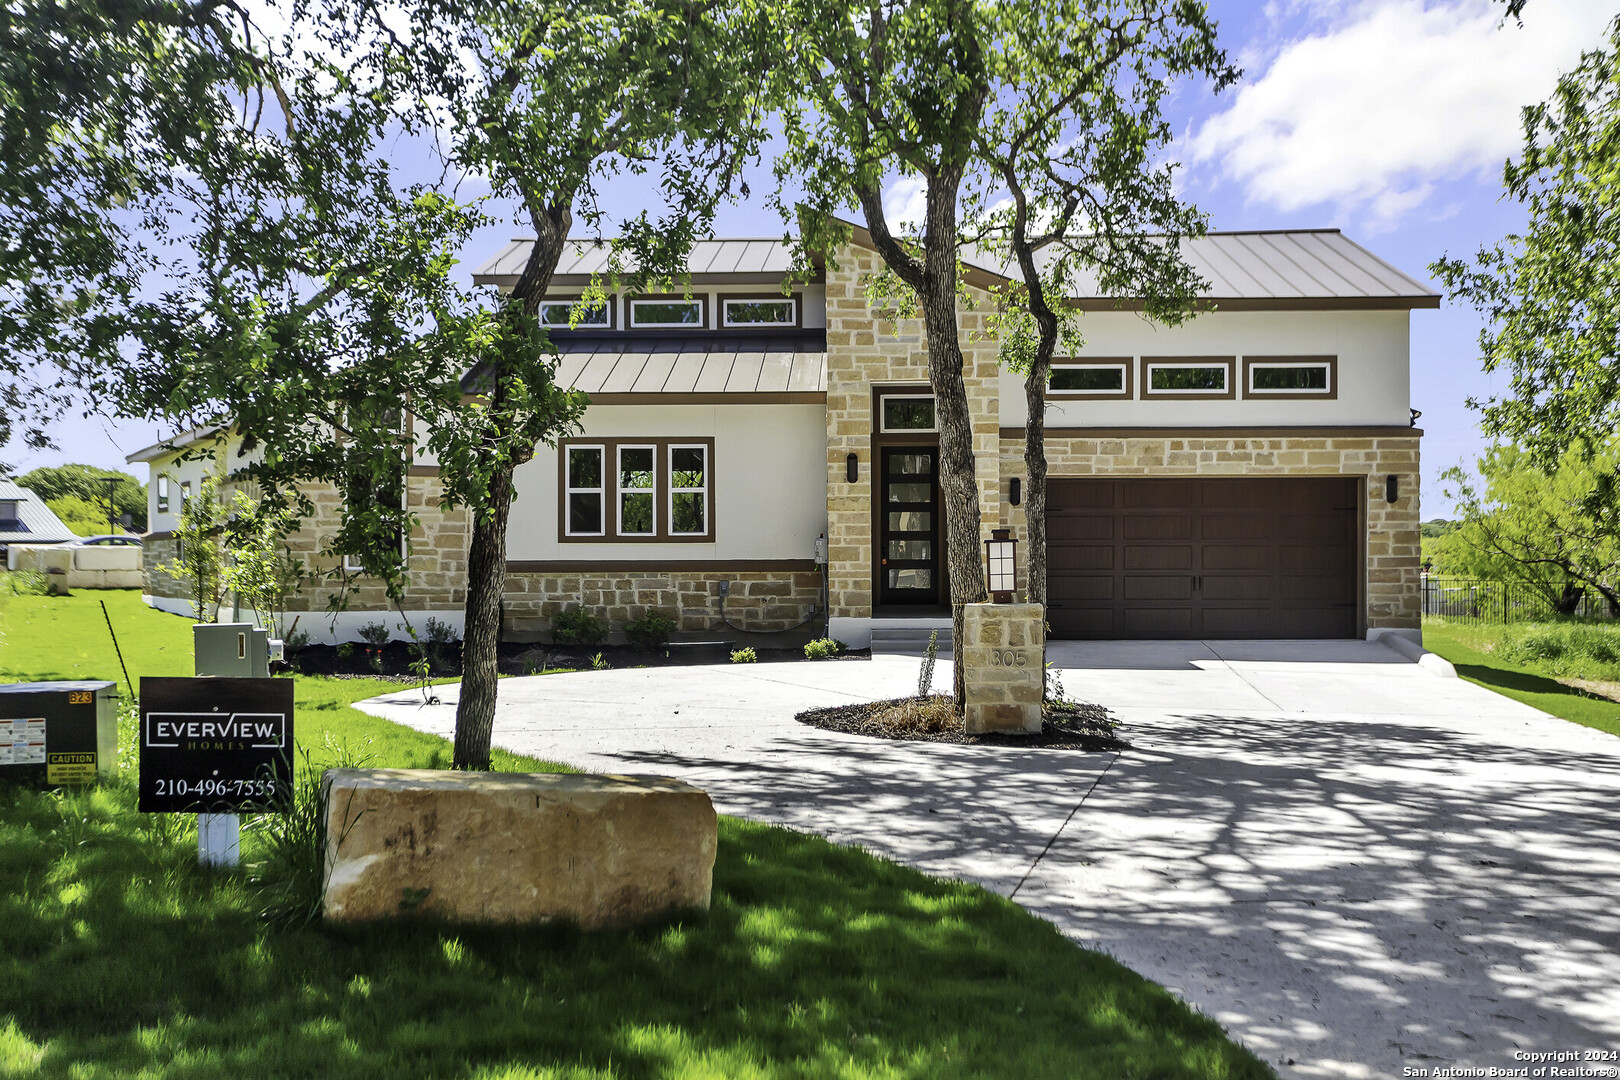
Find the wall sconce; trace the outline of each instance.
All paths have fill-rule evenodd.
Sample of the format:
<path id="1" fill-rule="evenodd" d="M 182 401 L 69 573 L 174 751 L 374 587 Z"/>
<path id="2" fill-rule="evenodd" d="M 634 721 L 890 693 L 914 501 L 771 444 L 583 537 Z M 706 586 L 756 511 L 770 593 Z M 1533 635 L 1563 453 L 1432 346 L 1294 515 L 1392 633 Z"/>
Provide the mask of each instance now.
<path id="1" fill-rule="evenodd" d="M 1386 501 L 1389 503 L 1396 503 L 1399 497 L 1398 480 L 1398 476 L 1394 474 L 1389 474 L 1386 479 L 1385 489 Z"/>
<path id="2" fill-rule="evenodd" d="M 849 453 L 846 458 L 846 478 L 848 483 L 856 483 L 858 479 L 858 473 L 859 459 L 857 454 L 853 453 Z"/>
<path id="3" fill-rule="evenodd" d="M 1020 477 L 1013 477 L 1010 481 L 1010 492 L 1009 501 L 1012 506 L 1020 506 L 1022 499 L 1022 482 Z"/>
<path id="4" fill-rule="evenodd" d="M 1010 538 L 1010 530 L 1005 528 L 992 529 L 992 538 L 986 541 L 986 572 L 988 589 L 995 603 L 1011 603 L 1016 585 L 1016 540 Z"/>

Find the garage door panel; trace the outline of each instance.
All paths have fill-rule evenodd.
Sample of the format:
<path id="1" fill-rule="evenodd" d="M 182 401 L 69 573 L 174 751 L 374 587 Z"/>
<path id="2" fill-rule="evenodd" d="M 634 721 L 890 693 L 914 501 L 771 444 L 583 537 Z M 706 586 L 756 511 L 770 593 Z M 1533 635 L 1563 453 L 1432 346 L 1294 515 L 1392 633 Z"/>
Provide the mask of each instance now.
<path id="1" fill-rule="evenodd" d="M 1049 543 L 1077 541 L 1106 542 L 1113 540 L 1116 521 L 1110 516 L 1075 515 L 1064 517 L 1048 517 L 1048 531 Z"/>
<path id="2" fill-rule="evenodd" d="M 1202 566 L 1205 571 L 1242 570 L 1268 570 L 1277 563 L 1273 548 L 1250 545 L 1205 545 L 1202 550 Z"/>
<path id="3" fill-rule="evenodd" d="M 1049 518 L 1050 616 L 1054 638 L 1162 638 L 1348 637 L 1357 631 L 1359 585 L 1363 574 L 1357 506 L 1362 496 L 1361 479 L 1330 477 L 1055 480 L 1051 482 L 1050 506 L 1089 507 Z"/>
<path id="4" fill-rule="evenodd" d="M 1128 638 L 1159 639 L 1179 639 L 1193 636 L 1193 613 L 1191 608 L 1157 608 L 1129 607 L 1123 609 L 1122 636 Z"/>
<path id="5" fill-rule="evenodd" d="M 1193 595 L 1193 576 L 1188 574 L 1162 575 L 1133 575 L 1124 578 L 1123 599 L 1128 600 L 1146 601 L 1165 600 L 1191 601 Z"/>
<path id="6" fill-rule="evenodd" d="M 1124 518 L 1123 536 L 1127 542 L 1161 540 L 1190 540 L 1193 536 L 1193 516 L 1185 514 L 1165 514 L 1147 515 L 1127 514 Z"/>
<path id="7" fill-rule="evenodd" d="M 1194 564 L 1194 549 L 1188 545 L 1165 546 L 1133 546 L 1124 548 L 1124 568 L 1129 571 L 1148 570 L 1181 570 L 1191 575 Z"/>
<path id="8" fill-rule="evenodd" d="M 1194 499 L 1197 480 L 1171 480 L 1145 479 L 1130 481 L 1114 481 L 1121 493 L 1119 504 L 1126 509 L 1138 509 L 1159 508 L 1182 510 L 1195 505 Z"/>
<path id="9" fill-rule="evenodd" d="M 1104 545 L 1048 546 L 1048 572 L 1071 570 L 1115 570 L 1115 549 L 1112 544 Z"/>

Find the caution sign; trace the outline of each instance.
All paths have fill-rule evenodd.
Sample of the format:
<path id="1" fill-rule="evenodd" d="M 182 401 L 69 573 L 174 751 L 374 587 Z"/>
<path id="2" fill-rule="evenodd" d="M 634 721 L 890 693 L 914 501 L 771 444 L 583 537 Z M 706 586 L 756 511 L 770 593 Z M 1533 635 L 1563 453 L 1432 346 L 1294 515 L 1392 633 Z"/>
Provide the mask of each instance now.
<path id="1" fill-rule="evenodd" d="M 97 753 L 46 753 L 47 783 L 52 785 L 65 784 L 83 784 L 95 782 L 97 770 Z"/>
<path id="2" fill-rule="evenodd" d="M 294 684 L 290 678 L 144 678 L 140 680 L 139 809 L 144 812 L 230 813 L 273 810 L 286 804 L 291 794 Z"/>

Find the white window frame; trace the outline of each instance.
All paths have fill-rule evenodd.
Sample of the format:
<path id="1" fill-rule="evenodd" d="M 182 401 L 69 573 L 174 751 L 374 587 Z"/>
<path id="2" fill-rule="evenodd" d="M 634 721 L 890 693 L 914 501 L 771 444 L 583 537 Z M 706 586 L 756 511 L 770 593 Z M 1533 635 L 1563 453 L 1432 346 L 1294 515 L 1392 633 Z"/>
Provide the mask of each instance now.
<path id="1" fill-rule="evenodd" d="M 1246 362 L 1248 384 L 1245 388 L 1245 396 L 1256 397 L 1286 396 L 1291 397 L 1332 397 L 1336 395 L 1333 365 L 1327 361 L 1303 361 L 1299 360 L 1279 361 L 1268 361 L 1249 358 Z M 1325 377 L 1325 388 L 1257 388 L 1254 384 L 1254 373 L 1263 368 L 1273 369 L 1284 368 L 1317 368 L 1323 370 Z"/>
<path id="2" fill-rule="evenodd" d="M 1229 397 L 1233 394 L 1231 365 L 1194 362 L 1178 362 L 1148 361 L 1145 365 L 1143 396 L 1192 396 Z M 1153 384 L 1153 375 L 1155 371 L 1172 369 L 1200 370 L 1204 369 L 1221 371 L 1223 375 L 1223 386 L 1219 388 L 1174 388 L 1154 389 Z"/>
<path id="3" fill-rule="evenodd" d="M 180 503 L 179 512 L 183 513 L 187 504 L 191 497 L 191 482 L 188 480 L 180 482 Z"/>
<path id="4" fill-rule="evenodd" d="M 631 329 L 671 329 L 698 330 L 707 328 L 707 305 L 703 296 L 693 296 L 690 300 L 679 297 L 657 298 L 637 298 L 629 300 L 629 324 Z M 696 323 L 678 322 L 645 322 L 638 319 L 636 313 L 637 307 L 642 304 L 681 304 L 696 305 L 700 317 Z"/>
<path id="5" fill-rule="evenodd" d="M 605 537 L 607 533 L 606 526 L 609 519 L 606 496 L 608 485 L 607 461 L 605 444 L 597 443 L 575 444 L 566 444 L 564 451 L 563 473 L 564 495 L 562 510 L 564 517 L 564 533 L 568 536 L 591 537 Z M 572 528 L 571 495 L 596 493 L 601 497 L 599 528 L 596 532 L 578 532 Z M 599 485 L 595 487 L 577 487 L 572 484 L 570 455 L 577 450 L 594 450 L 599 458 Z"/>
<path id="6" fill-rule="evenodd" d="M 157 513 L 170 513 L 170 505 L 169 476 L 161 475 L 157 478 L 155 494 L 155 507 Z"/>
<path id="7" fill-rule="evenodd" d="M 541 302 L 539 310 L 541 325 L 549 329 L 571 329 L 569 314 L 574 306 L 580 302 L 582 297 L 564 297 L 545 300 Z M 601 307 L 593 308 L 586 312 L 587 317 L 599 313 L 602 321 L 596 322 L 588 322 L 582 319 L 577 329 L 611 329 L 613 324 L 613 297 L 608 297 Z M 559 321 L 552 321 L 547 314 L 547 308 L 564 307 L 563 318 Z"/>
<path id="8" fill-rule="evenodd" d="M 722 326 L 726 328 L 751 327 L 774 328 L 792 328 L 798 325 L 798 309 L 796 297 L 745 298 L 741 297 L 729 297 L 721 300 Z M 745 322 L 733 321 L 730 316 L 730 307 L 734 304 L 766 304 L 769 303 L 784 303 L 789 305 L 787 322 Z"/>
<path id="9" fill-rule="evenodd" d="M 649 540 L 656 539 L 659 533 L 657 525 L 657 497 L 659 474 L 659 456 L 657 444 L 622 443 L 616 447 L 613 473 L 615 498 L 614 517 L 617 537 Z M 623 469 L 622 464 L 623 454 L 627 451 L 647 450 L 652 453 L 651 486 L 647 488 L 626 488 L 621 486 Z M 632 533 L 624 530 L 623 505 L 625 494 L 644 494 L 650 496 L 652 515 L 649 531 Z"/>
<path id="10" fill-rule="evenodd" d="M 709 536 L 711 532 L 710 480 L 711 474 L 710 450 L 708 445 L 703 443 L 669 443 L 667 447 L 667 472 L 669 536 L 676 537 Z M 674 512 L 675 497 L 679 494 L 702 494 L 704 528 L 696 532 L 680 532 L 675 529 L 676 516 Z M 676 487 L 674 457 L 676 452 L 681 450 L 698 450 L 703 456 L 703 486 L 699 488 Z"/>
<path id="11" fill-rule="evenodd" d="M 895 393 L 893 394 L 882 394 L 879 399 L 879 432 L 886 434 L 918 434 L 938 432 L 937 402 L 933 393 Z M 899 400 L 926 400 L 934 403 L 935 415 L 934 424 L 926 428 L 889 428 L 886 416 L 886 403 Z"/>

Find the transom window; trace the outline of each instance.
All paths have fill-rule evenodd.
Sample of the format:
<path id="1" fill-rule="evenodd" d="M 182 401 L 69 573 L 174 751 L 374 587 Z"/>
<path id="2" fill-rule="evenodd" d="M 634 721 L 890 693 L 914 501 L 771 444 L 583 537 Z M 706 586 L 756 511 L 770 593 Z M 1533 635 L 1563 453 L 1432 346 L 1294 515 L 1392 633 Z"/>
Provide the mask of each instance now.
<path id="1" fill-rule="evenodd" d="M 880 431 L 885 432 L 931 432 L 937 430 L 934 397 L 927 394 L 896 394 L 882 396 L 880 403 Z"/>
<path id="2" fill-rule="evenodd" d="M 563 541 L 712 541 L 714 537 L 713 476 L 713 439 L 624 439 L 564 441 L 560 448 L 561 493 L 559 539 Z"/>
<path id="3" fill-rule="evenodd" d="M 1234 365 L 1234 357 L 1142 357 L 1144 396 L 1152 397 L 1189 398 L 1229 398 L 1235 396 L 1232 374 Z"/>
<path id="4" fill-rule="evenodd" d="M 540 319 L 543 327 L 569 329 L 577 325 L 572 321 L 577 299 L 541 302 L 539 309 Z M 613 298 L 609 297 L 602 305 L 580 310 L 577 328 L 604 328 L 612 326 L 612 314 Z"/>
<path id="5" fill-rule="evenodd" d="M 700 298 L 638 298 L 630 301 L 630 328 L 679 328 L 700 329 L 706 326 L 704 299 Z"/>
<path id="6" fill-rule="evenodd" d="M 721 302 L 722 325 L 726 327 L 792 327 L 797 325 L 797 299 L 788 297 L 742 297 L 738 298 L 723 298 Z"/>
<path id="7" fill-rule="evenodd" d="M 1288 399 L 1311 398 L 1335 398 L 1337 393 L 1336 376 L 1337 357 L 1332 356 L 1302 357 L 1244 357 L 1244 396 L 1255 398 L 1267 397 Z"/>
<path id="8" fill-rule="evenodd" d="M 1076 358 L 1055 360 L 1050 373 L 1049 392 L 1053 398 L 1128 398 L 1132 396 L 1131 373 L 1132 362 L 1130 358 Z"/>

